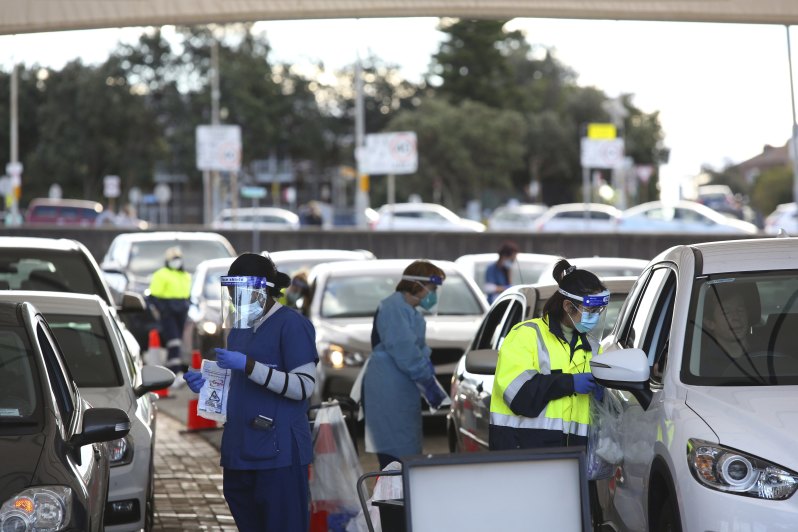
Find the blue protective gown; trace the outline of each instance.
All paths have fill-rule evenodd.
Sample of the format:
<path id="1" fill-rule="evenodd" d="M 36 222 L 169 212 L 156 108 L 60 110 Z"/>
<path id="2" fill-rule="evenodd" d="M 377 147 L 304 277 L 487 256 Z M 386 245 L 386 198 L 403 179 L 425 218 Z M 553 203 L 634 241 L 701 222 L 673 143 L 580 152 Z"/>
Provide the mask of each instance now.
<path id="1" fill-rule="evenodd" d="M 498 263 L 494 262 L 487 267 L 485 275 L 485 280 L 486 284 L 490 284 L 498 286 L 508 286 L 510 283 L 506 269 Z M 489 303 L 492 303 L 500 294 L 503 289 L 497 292 L 490 292 L 486 293 L 487 298 Z"/>
<path id="2" fill-rule="evenodd" d="M 379 342 L 374 348 L 363 378 L 363 398 L 365 417 L 367 451 L 387 454 L 397 457 L 422 453 L 422 422 L 420 393 L 416 383 L 435 376 L 429 361 L 431 350 L 425 343 L 426 322 L 420 312 L 405 301 L 403 293 L 395 292 L 380 303 L 375 323 L 379 336 Z"/>

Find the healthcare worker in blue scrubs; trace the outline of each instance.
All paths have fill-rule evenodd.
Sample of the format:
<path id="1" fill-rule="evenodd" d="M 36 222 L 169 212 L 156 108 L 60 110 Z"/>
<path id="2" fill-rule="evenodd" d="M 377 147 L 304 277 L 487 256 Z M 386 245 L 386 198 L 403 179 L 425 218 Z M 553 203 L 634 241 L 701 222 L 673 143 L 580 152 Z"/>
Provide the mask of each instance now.
<path id="1" fill-rule="evenodd" d="M 227 349 L 216 349 L 219 367 L 232 370 L 221 450 L 224 495 L 239 531 L 307 532 L 309 525 L 309 500 L 308 465 L 312 460 L 312 444 L 307 414 L 308 400 L 314 389 L 317 358 L 314 328 L 307 318 L 275 301 L 290 281 L 288 276 L 278 271 L 270 258 L 245 252 L 231 264 L 227 276 L 222 278 L 223 292 L 222 307 L 224 324 L 228 331 Z M 198 392 L 205 381 L 199 372 L 188 372 L 185 379 L 192 391 Z"/>
<path id="2" fill-rule="evenodd" d="M 422 429 L 421 394 L 434 409 L 440 406 L 448 396 L 437 382 L 430 356 L 431 350 L 425 341 L 426 323 L 418 307 L 430 310 L 437 304 L 437 291 L 445 279 L 445 274 L 440 268 L 425 260 L 416 260 L 405 269 L 394 293 L 381 301 L 375 316 L 372 334 L 373 350 L 364 373 L 362 395 L 365 414 L 366 451 L 377 453 L 380 469 L 406 455 L 422 453 Z"/>

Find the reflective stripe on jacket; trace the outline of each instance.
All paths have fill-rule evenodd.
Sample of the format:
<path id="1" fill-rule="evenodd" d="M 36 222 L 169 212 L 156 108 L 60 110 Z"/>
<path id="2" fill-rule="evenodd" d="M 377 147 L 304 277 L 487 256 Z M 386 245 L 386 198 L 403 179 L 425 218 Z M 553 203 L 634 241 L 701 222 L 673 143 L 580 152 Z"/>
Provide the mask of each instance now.
<path id="1" fill-rule="evenodd" d="M 550 331 L 546 318 L 535 318 L 516 325 L 504 340 L 500 349 L 490 404 L 490 423 L 494 426 L 512 429 L 526 429 L 550 431 L 580 436 L 588 436 L 590 396 L 585 394 L 575 394 L 571 374 L 590 372 L 591 347 L 584 335 L 579 335 L 572 350 L 571 346 L 561 340 Z"/>
<path id="2" fill-rule="evenodd" d="M 150 284 L 150 292 L 151 296 L 161 299 L 189 299 L 191 286 L 191 274 L 182 270 L 175 270 L 167 267 L 163 267 L 154 272 Z"/>

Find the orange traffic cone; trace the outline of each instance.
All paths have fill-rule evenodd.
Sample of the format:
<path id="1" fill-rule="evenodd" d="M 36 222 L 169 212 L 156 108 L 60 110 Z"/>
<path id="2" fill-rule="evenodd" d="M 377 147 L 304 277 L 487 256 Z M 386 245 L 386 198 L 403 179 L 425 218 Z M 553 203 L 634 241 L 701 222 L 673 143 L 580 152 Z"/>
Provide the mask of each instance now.
<path id="1" fill-rule="evenodd" d="M 162 357 L 162 353 L 163 351 L 165 356 L 165 351 L 161 345 L 160 335 L 157 329 L 152 329 L 149 331 L 148 342 L 148 348 L 144 358 L 146 363 L 151 364 L 159 364 Z M 161 398 L 169 398 L 169 387 L 155 391 L 153 392 Z"/>
<path id="2" fill-rule="evenodd" d="M 200 416 L 197 413 L 198 398 L 196 394 L 193 394 L 193 397 L 189 400 L 186 427 L 186 431 L 195 431 L 219 428 L 217 422 Z M 201 366 L 202 357 L 198 349 L 192 352 L 192 369 L 199 370 Z"/>

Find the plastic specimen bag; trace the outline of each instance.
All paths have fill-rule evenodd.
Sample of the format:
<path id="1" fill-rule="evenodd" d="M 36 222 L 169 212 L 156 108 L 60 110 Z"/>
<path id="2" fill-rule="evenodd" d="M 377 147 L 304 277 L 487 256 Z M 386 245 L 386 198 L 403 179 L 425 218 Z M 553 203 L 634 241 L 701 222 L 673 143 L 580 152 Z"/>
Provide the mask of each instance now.
<path id="1" fill-rule="evenodd" d="M 620 418 L 621 410 L 616 398 L 609 391 L 605 390 L 601 401 L 592 396 L 590 404 L 590 424 L 588 432 L 587 457 L 587 472 L 588 480 L 596 480 L 610 477 L 613 473 L 615 464 L 619 464 L 623 456 L 620 441 Z"/>

